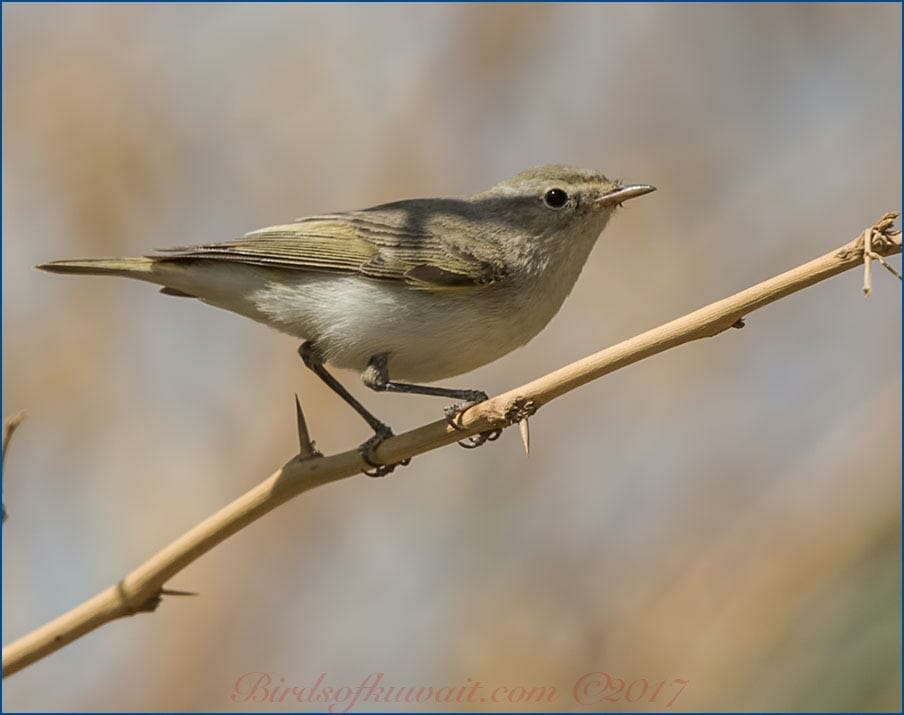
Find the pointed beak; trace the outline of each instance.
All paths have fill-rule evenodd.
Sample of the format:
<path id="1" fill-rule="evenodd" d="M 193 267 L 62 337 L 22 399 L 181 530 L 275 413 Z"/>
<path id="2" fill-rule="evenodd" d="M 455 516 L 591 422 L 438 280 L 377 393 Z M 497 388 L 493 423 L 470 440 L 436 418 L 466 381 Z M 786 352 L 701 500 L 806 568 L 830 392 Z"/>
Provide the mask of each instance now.
<path id="1" fill-rule="evenodd" d="M 650 193 L 656 190 L 654 186 L 643 184 L 631 185 L 618 188 L 601 197 L 596 203 L 599 206 L 610 206 L 619 205 L 624 201 Z"/>

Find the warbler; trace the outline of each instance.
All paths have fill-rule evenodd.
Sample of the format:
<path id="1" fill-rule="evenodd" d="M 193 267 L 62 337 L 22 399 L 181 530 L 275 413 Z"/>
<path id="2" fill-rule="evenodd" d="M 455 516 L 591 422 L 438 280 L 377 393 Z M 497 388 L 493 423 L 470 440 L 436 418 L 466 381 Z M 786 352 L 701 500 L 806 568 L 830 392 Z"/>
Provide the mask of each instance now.
<path id="1" fill-rule="evenodd" d="M 422 385 L 477 369 L 527 343 L 547 325 L 571 291 L 595 243 L 616 208 L 625 201 L 656 190 L 648 184 L 624 185 L 598 172 L 559 165 L 532 168 L 471 197 L 402 200 L 361 210 L 316 215 L 253 231 L 234 241 L 157 250 L 155 255 L 132 258 L 105 258 L 53 261 L 36 267 L 49 272 L 127 277 L 160 285 L 164 294 L 193 298 L 247 317 L 305 341 L 299 351 L 304 362 L 367 421 L 376 434 L 361 446 L 362 457 L 381 474 L 392 468 L 372 461 L 372 448 L 393 433 L 338 382 L 324 365 L 359 370 L 366 385 L 374 390 L 442 396 L 470 404 L 487 399 L 485 392 Z"/>

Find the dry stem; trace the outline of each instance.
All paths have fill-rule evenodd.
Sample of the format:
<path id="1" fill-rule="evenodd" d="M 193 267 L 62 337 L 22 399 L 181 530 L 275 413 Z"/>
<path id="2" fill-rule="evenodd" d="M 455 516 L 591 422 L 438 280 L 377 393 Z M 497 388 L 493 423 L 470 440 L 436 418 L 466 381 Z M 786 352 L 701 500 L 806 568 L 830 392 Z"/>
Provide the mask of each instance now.
<path id="1" fill-rule="evenodd" d="M 388 439 L 376 449 L 376 458 L 391 464 L 455 442 L 464 436 L 525 420 L 544 404 L 595 379 L 643 359 L 694 340 L 714 336 L 734 326 L 741 326 L 743 317 L 764 306 L 865 262 L 865 233 L 849 243 L 821 257 L 715 303 L 601 351 L 468 409 L 459 419 L 467 434 L 454 429 L 443 419 Z M 366 467 L 356 449 L 327 457 L 316 456 L 299 409 L 299 436 L 302 453 L 257 486 L 186 533 L 109 588 L 3 649 L 3 676 L 10 675 L 102 625 L 119 618 L 154 609 L 164 593 L 163 585 L 181 570 L 222 541 L 285 502 L 310 489 L 361 473 Z M 901 232 L 892 230 L 891 220 L 898 214 L 888 214 L 869 230 L 871 253 L 880 256 L 901 253 Z"/>

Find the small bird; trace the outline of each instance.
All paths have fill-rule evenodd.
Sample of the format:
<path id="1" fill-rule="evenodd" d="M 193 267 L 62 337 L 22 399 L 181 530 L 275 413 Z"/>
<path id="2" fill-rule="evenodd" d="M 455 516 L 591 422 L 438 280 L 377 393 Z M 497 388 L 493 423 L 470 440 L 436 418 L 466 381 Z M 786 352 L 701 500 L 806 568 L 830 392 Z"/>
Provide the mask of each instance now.
<path id="1" fill-rule="evenodd" d="M 402 200 L 361 210 L 317 215 L 253 231 L 234 241 L 158 250 L 155 256 L 52 261 L 35 267 L 49 272 L 127 277 L 160 285 L 163 294 L 193 298 L 247 317 L 304 340 L 299 352 L 305 364 L 365 419 L 375 433 L 359 450 L 377 477 L 394 467 L 374 462 L 372 449 L 393 433 L 342 386 L 324 365 L 359 370 L 366 385 L 373 390 L 440 396 L 463 401 L 467 406 L 487 399 L 485 392 L 422 385 L 470 371 L 495 360 L 528 342 L 548 324 L 571 291 L 595 243 L 615 209 L 625 201 L 656 190 L 647 184 L 623 185 L 599 173 L 555 164 L 528 170 L 471 197 Z M 455 426 L 454 416 L 462 406 L 447 408 L 447 419 Z M 467 446 L 485 442 L 486 433 Z"/>

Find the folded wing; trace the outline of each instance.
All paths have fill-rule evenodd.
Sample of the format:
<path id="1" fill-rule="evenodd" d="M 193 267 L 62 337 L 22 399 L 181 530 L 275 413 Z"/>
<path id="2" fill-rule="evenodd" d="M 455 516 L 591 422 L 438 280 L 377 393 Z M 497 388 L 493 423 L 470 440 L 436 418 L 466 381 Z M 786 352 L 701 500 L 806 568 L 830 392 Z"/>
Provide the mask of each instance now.
<path id="1" fill-rule="evenodd" d="M 167 261 L 198 260 L 216 260 L 292 270 L 334 272 L 360 275 L 368 278 L 402 282 L 412 288 L 433 291 L 466 290 L 484 287 L 499 281 L 505 273 L 503 264 L 481 260 L 457 247 L 450 241 L 443 241 L 427 230 L 407 227 L 389 219 L 362 211 L 305 218 L 289 224 L 274 226 L 254 231 L 235 241 L 161 250 L 157 259 Z"/>

